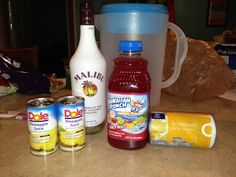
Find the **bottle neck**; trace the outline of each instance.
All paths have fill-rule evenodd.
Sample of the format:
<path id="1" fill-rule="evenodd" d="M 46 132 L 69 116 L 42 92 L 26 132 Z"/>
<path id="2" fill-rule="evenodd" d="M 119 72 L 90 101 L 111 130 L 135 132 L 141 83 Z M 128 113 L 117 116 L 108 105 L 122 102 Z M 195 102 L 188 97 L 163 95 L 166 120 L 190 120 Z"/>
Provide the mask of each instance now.
<path id="1" fill-rule="evenodd" d="M 129 70 L 130 71 L 136 72 L 145 71 L 147 70 L 147 62 L 142 56 L 141 51 L 120 51 L 120 53 L 119 57 L 114 60 L 114 68 L 120 71 L 125 71 L 125 72 Z"/>
<path id="2" fill-rule="evenodd" d="M 92 3 L 88 2 L 84 2 L 80 4 L 80 24 L 83 25 L 94 25 L 94 7 Z"/>
<path id="3" fill-rule="evenodd" d="M 80 35 L 79 48 L 82 49 L 80 48 L 84 48 L 88 49 L 86 51 L 90 50 L 97 49 L 97 46 L 95 36 L 95 32 L 93 31 L 95 31 L 94 27 L 95 29 L 94 25 L 80 25 Z"/>
<path id="4" fill-rule="evenodd" d="M 125 57 L 138 56 L 136 57 L 141 56 L 141 51 L 120 51 L 120 55 L 121 57 Z"/>
<path id="5" fill-rule="evenodd" d="M 80 42 L 81 40 L 84 41 L 84 40 L 88 42 L 93 41 L 95 41 L 95 29 L 94 25 L 80 25 Z"/>

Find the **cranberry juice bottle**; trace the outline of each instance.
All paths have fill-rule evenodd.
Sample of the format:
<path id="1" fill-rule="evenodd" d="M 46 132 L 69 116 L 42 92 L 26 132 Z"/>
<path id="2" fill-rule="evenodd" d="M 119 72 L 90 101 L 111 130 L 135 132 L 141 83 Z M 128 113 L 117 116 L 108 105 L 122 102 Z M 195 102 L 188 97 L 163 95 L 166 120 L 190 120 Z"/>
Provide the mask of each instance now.
<path id="1" fill-rule="evenodd" d="M 147 71 L 147 61 L 141 56 L 142 46 L 142 41 L 121 41 L 119 45 L 120 56 L 114 60 L 114 67 L 109 80 L 108 87 L 108 141 L 112 146 L 123 149 L 139 149 L 143 147 L 147 144 L 148 127 L 149 101 L 149 97 L 151 89 L 151 80 L 149 75 Z"/>

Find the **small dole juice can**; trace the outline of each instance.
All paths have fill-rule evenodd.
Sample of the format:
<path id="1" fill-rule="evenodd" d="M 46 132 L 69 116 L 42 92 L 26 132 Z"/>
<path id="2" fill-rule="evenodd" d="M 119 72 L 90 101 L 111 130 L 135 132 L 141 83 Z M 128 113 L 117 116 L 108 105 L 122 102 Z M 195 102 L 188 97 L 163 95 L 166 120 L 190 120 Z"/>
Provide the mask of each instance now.
<path id="1" fill-rule="evenodd" d="M 57 123 L 56 112 L 56 105 L 55 101 L 51 98 L 34 98 L 36 99 L 32 99 L 27 102 L 27 115 L 29 134 L 29 139 L 31 151 L 32 154 L 37 155 L 46 155 L 50 154 L 54 152 L 58 149 Z"/>
<path id="2" fill-rule="evenodd" d="M 216 136 L 216 127 L 213 115 L 205 113 L 198 113 L 176 112 L 152 112 L 150 117 L 149 128 L 150 144 L 165 145 L 184 147 L 212 148 L 215 142 Z"/>
<path id="3" fill-rule="evenodd" d="M 58 106 L 58 118 L 59 130 L 59 134 L 60 146 L 59 144 L 60 149 L 64 150 L 65 151 L 73 151 L 78 150 L 84 147 L 86 142 L 85 135 L 85 129 L 84 108 L 84 98 L 75 96 L 67 96 L 65 97 L 59 98 L 57 102 Z"/>

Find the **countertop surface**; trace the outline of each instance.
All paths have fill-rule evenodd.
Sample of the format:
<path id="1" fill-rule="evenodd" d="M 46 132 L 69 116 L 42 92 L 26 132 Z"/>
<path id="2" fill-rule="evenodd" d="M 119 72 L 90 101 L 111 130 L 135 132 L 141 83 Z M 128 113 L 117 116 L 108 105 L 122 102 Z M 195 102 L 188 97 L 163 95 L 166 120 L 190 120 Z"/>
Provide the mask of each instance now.
<path id="1" fill-rule="evenodd" d="M 164 94 L 161 95 L 161 106 L 153 110 L 183 111 L 188 112 L 209 112 L 213 114 L 215 118 L 217 127 L 217 137 L 215 146 L 211 149 L 189 148 L 181 148 L 152 145 L 148 144 L 145 148 L 138 150 L 122 150 L 114 148 L 108 144 L 106 136 L 106 128 L 101 132 L 94 135 L 86 135 L 87 140 L 86 145 L 82 150 L 74 152 L 65 152 L 60 150 L 48 156 L 35 156 L 30 153 L 28 137 L 28 130 L 26 120 L 16 120 L 13 118 L 0 118 L 0 177 L 78 177 L 173 177 L 236 177 L 236 102 L 218 97 L 202 101 L 195 102 Z M 25 112 L 26 107 L 25 104 L 28 99 L 36 97 L 36 95 L 25 95 L 17 93 L 9 96 L 0 97 L 0 111 L 20 111 Z M 62 96 L 71 94 L 69 91 L 64 90 L 52 93 L 51 97 L 56 99 Z"/>

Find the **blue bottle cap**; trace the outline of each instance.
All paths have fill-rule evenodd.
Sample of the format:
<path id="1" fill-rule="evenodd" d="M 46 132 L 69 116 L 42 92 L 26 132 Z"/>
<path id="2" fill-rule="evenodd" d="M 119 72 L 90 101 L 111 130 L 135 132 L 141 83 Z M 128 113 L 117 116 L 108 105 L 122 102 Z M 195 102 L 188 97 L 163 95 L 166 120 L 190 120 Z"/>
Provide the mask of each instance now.
<path id="1" fill-rule="evenodd" d="M 119 44 L 119 51 L 142 51 L 142 41 L 135 41 L 125 40 L 121 40 Z"/>

